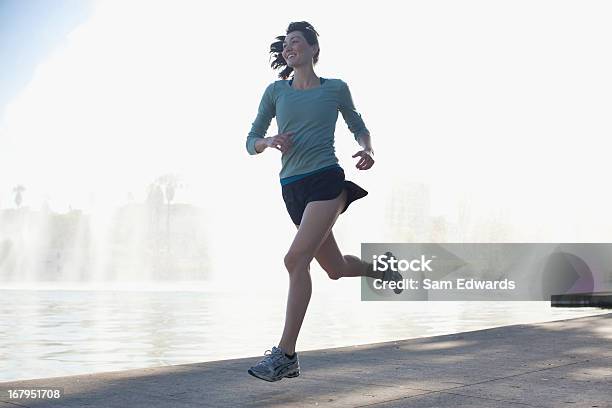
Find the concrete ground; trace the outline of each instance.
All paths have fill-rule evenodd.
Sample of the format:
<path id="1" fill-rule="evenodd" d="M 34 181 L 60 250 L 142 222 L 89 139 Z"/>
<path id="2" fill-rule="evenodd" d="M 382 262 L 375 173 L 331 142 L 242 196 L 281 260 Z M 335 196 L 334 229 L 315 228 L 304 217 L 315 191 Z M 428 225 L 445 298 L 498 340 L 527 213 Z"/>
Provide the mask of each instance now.
<path id="1" fill-rule="evenodd" d="M 298 378 L 269 383 L 252 377 L 245 370 L 262 356 L 230 360 L 35 380 L 0 383 L 0 407 L 122 407 L 367 407 L 383 408 L 400 407 L 612 407 L 612 313 L 596 316 L 536 324 L 518 325 L 433 337 L 305 352 L 300 353 L 302 372 Z M 34 387 L 63 387 L 65 394 L 59 401 L 8 400 L 7 390 Z"/>

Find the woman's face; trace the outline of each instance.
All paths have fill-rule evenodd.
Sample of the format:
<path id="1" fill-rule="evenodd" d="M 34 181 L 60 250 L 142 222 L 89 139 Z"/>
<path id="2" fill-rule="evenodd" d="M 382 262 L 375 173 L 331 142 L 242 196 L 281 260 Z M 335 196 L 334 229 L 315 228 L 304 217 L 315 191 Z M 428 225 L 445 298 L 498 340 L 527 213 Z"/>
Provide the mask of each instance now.
<path id="1" fill-rule="evenodd" d="M 312 63 L 313 57 L 317 50 L 317 45 L 310 46 L 300 31 L 293 31 L 287 35 L 283 43 L 283 50 L 282 54 L 288 66 L 293 67 L 307 63 Z"/>

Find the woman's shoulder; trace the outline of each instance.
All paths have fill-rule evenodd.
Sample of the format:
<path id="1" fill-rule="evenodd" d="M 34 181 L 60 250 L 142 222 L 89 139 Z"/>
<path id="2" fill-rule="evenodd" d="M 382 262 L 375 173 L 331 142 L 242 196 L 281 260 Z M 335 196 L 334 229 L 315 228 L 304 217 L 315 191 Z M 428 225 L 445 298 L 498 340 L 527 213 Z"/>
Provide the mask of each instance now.
<path id="1" fill-rule="evenodd" d="M 275 91 L 282 90 L 285 85 L 286 87 L 286 83 L 288 83 L 288 80 L 284 80 L 280 79 L 269 83 L 266 89 L 274 92 Z"/>
<path id="2" fill-rule="evenodd" d="M 276 80 L 272 82 L 270 82 L 266 85 L 264 93 L 269 93 L 274 95 L 277 91 L 278 89 L 282 89 L 281 85 L 283 85 L 282 83 L 286 81 L 280 80 Z"/>
<path id="3" fill-rule="evenodd" d="M 327 79 L 325 80 L 329 82 L 329 87 L 335 90 L 339 90 L 347 86 L 346 82 L 343 80 L 339 78 L 325 78 Z"/>
<path id="4" fill-rule="evenodd" d="M 327 82 L 328 80 L 330 84 L 339 85 L 345 82 L 341 79 L 337 78 L 332 78 L 324 77 Z"/>

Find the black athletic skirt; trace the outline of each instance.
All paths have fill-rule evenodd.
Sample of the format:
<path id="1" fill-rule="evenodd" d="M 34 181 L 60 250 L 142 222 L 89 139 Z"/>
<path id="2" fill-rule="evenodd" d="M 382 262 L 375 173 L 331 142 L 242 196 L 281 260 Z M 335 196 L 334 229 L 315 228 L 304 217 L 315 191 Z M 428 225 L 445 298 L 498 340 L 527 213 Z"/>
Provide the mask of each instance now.
<path id="1" fill-rule="evenodd" d="M 286 205 L 287 210 L 294 224 L 299 225 L 308 202 L 314 201 L 331 200 L 338 197 L 341 193 L 343 188 L 347 188 L 347 201 L 345 206 L 341 213 L 344 213 L 350 204 L 354 201 L 366 196 L 368 192 L 356 184 L 345 179 L 345 173 L 341 167 L 338 167 L 316 173 L 305 177 L 282 186 L 282 195 Z"/>

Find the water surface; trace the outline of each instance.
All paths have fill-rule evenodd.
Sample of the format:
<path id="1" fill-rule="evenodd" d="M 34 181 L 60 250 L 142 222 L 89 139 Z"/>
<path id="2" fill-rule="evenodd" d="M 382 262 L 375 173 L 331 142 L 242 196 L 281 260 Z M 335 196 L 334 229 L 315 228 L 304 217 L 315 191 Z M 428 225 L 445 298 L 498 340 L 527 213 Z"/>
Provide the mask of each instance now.
<path id="1" fill-rule="evenodd" d="M 283 327 L 286 293 L 255 290 L 251 292 L 175 290 L 56 290 L 0 289 L 0 381 L 61 376 L 199 362 L 260 355 L 278 342 Z M 540 322 L 607 313 L 603 308 L 551 308 L 548 302 L 361 302 L 358 290 L 346 290 L 344 285 L 329 285 L 327 289 L 314 290 L 298 344 L 298 351 L 437 335 L 522 323 Z"/>

